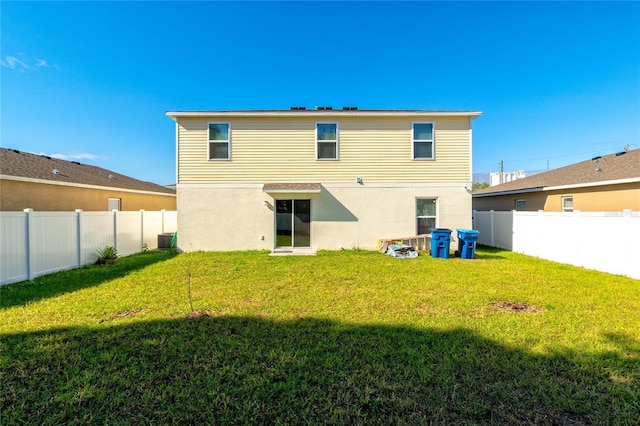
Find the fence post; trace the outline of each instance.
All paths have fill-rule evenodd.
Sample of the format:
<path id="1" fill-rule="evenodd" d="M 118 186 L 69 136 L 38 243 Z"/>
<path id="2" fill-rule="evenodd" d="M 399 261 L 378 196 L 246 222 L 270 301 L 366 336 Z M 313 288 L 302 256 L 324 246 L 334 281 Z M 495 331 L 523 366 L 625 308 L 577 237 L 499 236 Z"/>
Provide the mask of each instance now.
<path id="1" fill-rule="evenodd" d="M 490 228 L 491 242 L 491 246 L 494 247 L 495 247 L 494 226 L 494 210 L 490 210 Z"/>
<path id="2" fill-rule="evenodd" d="M 140 246 L 140 252 L 142 252 L 144 247 L 144 215 L 145 211 L 144 209 L 140 209 L 140 222 L 141 226 L 140 235 L 141 239 Z"/>
<path id="3" fill-rule="evenodd" d="M 112 210 L 113 216 L 113 246 L 117 251 L 117 215 L 118 211 L 119 210 L 116 209 Z"/>
<path id="4" fill-rule="evenodd" d="M 76 209 L 75 212 L 76 212 L 77 232 L 77 261 L 78 267 L 82 267 L 82 235 L 83 225 L 82 227 L 83 215 L 82 217 L 83 209 Z"/>
<path id="5" fill-rule="evenodd" d="M 22 210 L 25 212 L 26 230 L 26 258 L 27 276 L 28 280 L 32 280 L 34 277 L 33 252 L 33 240 L 34 236 L 33 227 L 33 209 L 29 208 Z"/>

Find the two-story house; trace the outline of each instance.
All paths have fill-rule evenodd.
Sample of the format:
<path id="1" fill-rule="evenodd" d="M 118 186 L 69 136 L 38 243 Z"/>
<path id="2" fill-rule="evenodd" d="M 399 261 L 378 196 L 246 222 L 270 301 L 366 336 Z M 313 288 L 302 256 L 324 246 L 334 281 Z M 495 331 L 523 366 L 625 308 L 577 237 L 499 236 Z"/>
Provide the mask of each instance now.
<path id="1" fill-rule="evenodd" d="M 216 251 L 265 249 L 275 251 L 306 253 L 321 249 L 359 248 L 375 249 L 379 239 L 430 233 L 431 228 L 471 228 L 471 160 L 472 138 L 471 122 L 482 113 L 470 111 L 360 110 L 352 106 L 341 109 L 292 107 L 291 110 L 167 112 L 167 116 L 176 121 L 178 222 L 179 246 L 185 250 L 209 250 Z"/>

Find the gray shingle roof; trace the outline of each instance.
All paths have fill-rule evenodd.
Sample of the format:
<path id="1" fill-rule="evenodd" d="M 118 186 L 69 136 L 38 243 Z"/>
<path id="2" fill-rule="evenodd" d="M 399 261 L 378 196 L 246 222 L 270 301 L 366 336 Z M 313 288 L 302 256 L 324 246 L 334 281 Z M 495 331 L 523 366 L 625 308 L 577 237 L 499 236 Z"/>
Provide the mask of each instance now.
<path id="1" fill-rule="evenodd" d="M 0 148 L 0 174 L 4 175 L 42 180 L 61 183 L 90 185 L 106 187 L 117 189 L 123 189 L 170 194 L 175 194 L 175 191 L 160 185 L 139 180 L 105 169 L 72 161 L 57 159 L 42 155 L 27 153 L 12 149 Z M 54 173 L 55 169 L 59 173 Z"/>
<path id="2" fill-rule="evenodd" d="M 614 181 L 626 179 L 640 179 L 640 150 L 631 150 L 631 151 L 608 155 L 588 160 L 502 184 L 480 190 L 474 191 L 473 196 L 482 195 L 538 189 L 558 186 L 592 184 L 596 185 L 601 182 Z"/>

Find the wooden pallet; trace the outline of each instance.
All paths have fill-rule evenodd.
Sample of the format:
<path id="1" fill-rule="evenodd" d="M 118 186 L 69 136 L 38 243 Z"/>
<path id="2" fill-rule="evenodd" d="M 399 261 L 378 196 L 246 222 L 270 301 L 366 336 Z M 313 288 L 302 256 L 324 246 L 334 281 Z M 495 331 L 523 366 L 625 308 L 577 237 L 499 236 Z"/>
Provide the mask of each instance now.
<path id="1" fill-rule="evenodd" d="M 423 234 L 419 235 L 408 237 L 385 239 L 378 240 L 378 248 L 381 253 L 386 253 L 387 249 L 389 245 L 398 244 L 403 244 L 414 247 L 416 251 L 424 250 L 428 251 L 430 247 L 431 234 Z"/>

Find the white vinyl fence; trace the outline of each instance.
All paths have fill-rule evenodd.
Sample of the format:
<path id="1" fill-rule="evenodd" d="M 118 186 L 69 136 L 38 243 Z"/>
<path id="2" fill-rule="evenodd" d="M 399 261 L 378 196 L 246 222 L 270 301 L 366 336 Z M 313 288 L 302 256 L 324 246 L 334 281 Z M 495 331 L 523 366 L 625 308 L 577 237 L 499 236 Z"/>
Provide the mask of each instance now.
<path id="1" fill-rule="evenodd" d="M 640 280 L 640 212 L 625 210 L 621 212 L 531 212 L 473 211 L 473 226 L 479 233 L 478 244 L 497 247 L 528 255 L 614 274 L 624 275 Z"/>
<path id="2" fill-rule="evenodd" d="M 132 211 L 86 212 L 79 210 L 72 212 L 38 212 L 28 209 L 22 212 L 0 212 L 0 284 L 5 284 L 28 280 L 57 271 L 76 268 L 97 261 L 93 255 L 97 249 L 112 246 L 116 248 L 121 257 L 142 251 L 145 246 L 149 249 L 157 248 L 158 234 L 177 231 L 177 211 Z"/>

